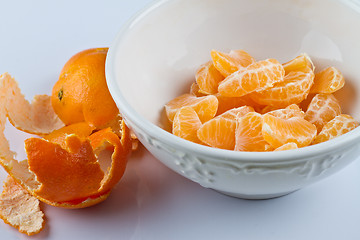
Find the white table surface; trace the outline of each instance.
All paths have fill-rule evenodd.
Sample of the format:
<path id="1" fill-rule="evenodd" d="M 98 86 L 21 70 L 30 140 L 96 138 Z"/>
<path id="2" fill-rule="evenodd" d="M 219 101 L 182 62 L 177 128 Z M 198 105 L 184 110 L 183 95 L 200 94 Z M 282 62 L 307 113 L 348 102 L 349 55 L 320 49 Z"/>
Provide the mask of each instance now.
<path id="1" fill-rule="evenodd" d="M 360 160 L 355 161 L 339 173 L 314 185 L 278 199 L 254 201 L 237 199 L 220 194 L 210 189 L 206 189 L 178 175 L 165 167 L 141 147 L 130 159 L 125 175 L 107 200 L 99 205 L 85 209 L 67 210 L 43 205 L 47 220 L 45 228 L 41 233 L 29 238 L 0 221 L 0 239 L 59 239 L 128 239 L 133 240 L 146 239 L 268 239 L 329 239 L 360 240 Z M 75 53 L 86 48 L 109 46 L 122 24 L 128 20 L 133 14 L 151 1 L 147 0 L 124 0 L 82 1 L 66 0 L 58 1 L 34 0 L 10 1 L 0 0 L 0 73 L 8 72 L 16 78 L 26 97 L 30 99 L 36 94 L 49 94 L 64 63 Z M 8 134 L 13 149 L 19 152 L 23 151 L 23 136 L 10 130 Z M 0 181 L 5 180 L 6 174 L 1 168 L 0 173 Z M 19 158 L 23 157 L 20 152 Z"/>

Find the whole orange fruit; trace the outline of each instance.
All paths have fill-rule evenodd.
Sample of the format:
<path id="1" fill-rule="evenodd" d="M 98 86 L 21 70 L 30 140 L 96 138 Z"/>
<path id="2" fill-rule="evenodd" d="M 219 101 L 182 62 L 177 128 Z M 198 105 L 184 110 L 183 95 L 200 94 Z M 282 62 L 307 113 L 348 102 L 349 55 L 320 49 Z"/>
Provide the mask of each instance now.
<path id="1" fill-rule="evenodd" d="M 107 124 L 117 116 L 119 112 L 117 107 L 111 96 L 106 83 L 105 72 L 105 62 L 108 48 L 92 48 L 80 52 L 71 57 L 64 66 L 61 72 L 58 80 L 53 87 L 51 99 L 52 105 L 55 112 L 63 122 L 67 125 L 79 122 L 86 122 L 98 129 Z"/>

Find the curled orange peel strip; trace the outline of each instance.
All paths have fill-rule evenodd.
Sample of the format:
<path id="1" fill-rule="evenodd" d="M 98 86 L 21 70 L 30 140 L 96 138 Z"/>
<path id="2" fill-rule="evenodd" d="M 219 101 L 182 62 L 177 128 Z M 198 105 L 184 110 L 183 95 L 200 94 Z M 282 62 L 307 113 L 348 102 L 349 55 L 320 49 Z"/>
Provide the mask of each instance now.
<path id="1" fill-rule="evenodd" d="M 86 200 L 93 199 L 97 196 L 107 195 L 114 186 L 122 177 L 126 166 L 128 153 L 131 145 L 126 149 L 122 144 L 117 135 L 108 128 L 99 131 L 91 135 L 85 139 L 81 139 L 74 134 L 67 135 L 65 139 L 66 148 L 63 148 L 58 144 L 43 139 L 35 138 L 30 138 L 25 141 L 25 148 L 28 156 L 29 168 L 36 175 L 37 181 L 41 184 L 39 188 L 32 191 L 39 199 L 52 205 L 56 202 L 57 207 L 63 203 L 68 205 L 82 199 Z M 124 123 L 123 136 L 129 139 L 125 142 L 130 142 L 130 136 L 129 131 Z"/>
<path id="2" fill-rule="evenodd" d="M 131 150 L 132 145 L 131 140 L 130 131 L 122 120 L 122 136 L 120 141 L 117 135 L 112 132 L 110 128 L 104 129 L 97 132 L 89 136 L 90 141 L 95 153 L 98 158 L 101 158 L 101 154 L 105 149 L 113 148 L 113 152 L 111 157 L 112 161 L 110 166 L 104 165 L 104 169 L 105 175 L 101 182 L 101 186 L 98 193 L 105 193 L 111 189 L 120 179 L 124 173 L 127 161 L 127 157 Z"/>
<path id="3" fill-rule="evenodd" d="M 1 114 L 6 113 L 11 124 L 18 129 L 30 133 L 40 135 L 49 133 L 64 126 L 63 122 L 58 118 L 52 107 L 51 103 L 50 96 L 46 95 L 36 95 L 31 103 L 25 99 L 19 88 L 17 82 L 7 73 L 0 76 L 0 86 Z"/>
<path id="4" fill-rule="evenodd" d="M 82 198 L 87 196 L 96 194 L 100 187 L 100 183 L 105 174 L 102 172 L 88 140 L 82 140 L 73 133 L 65 138 L 66 150 L 58 144 L 50 142 L 46 140 L 38 138 L 30 138 L 25 141 L 25 148 L 28 158 L 29 170 L 35 174 L 37 183 L 39 181 L 39 187 L 32 190 L 33 194 L 40 199 L 46 202 L 59 202 Z"/>
<path id="5" fill-rule="evenodd" d="M 84 122 L 78 122 L 80 123 L 75 123 L 61 128 L 56 130 L 55 130 L 49 134 L 48 134 L 43 137 L 44 139 L 49 141 L 50 142 L 59 144 L 62 148 L 66 148 L 66 143 L 65 139 L 68 135 L 73 134 L 74 134 L 80 138 L 83 139 L 87 138 L 95 129 L 95 127 L 89 125 L 88 123 Z"/>
<path id="6" fill-rule="evenodd" d="M 40 232 L 43 229 L 45 221 L 44 219 L 44 215 L 40 208 L 40 201 L 36 198 L 28 193 L 25 189 L 18 184 L 16 182 L 11 176 L 8 176 L 4 185 L 2 194 L 0 196 L 0 218 L 4 220 L 4 222 L 18 229 L 22 233 L 29 235 L 33 235 Z"/>
<path id="7" fill-rule="evenodd" d="M 19 89 L 15 80 L 8 74 L 2 74 L 0 78 L 0 163 L 13 179 L 31 194 L 40 200 L 51 205 L 68 208 L 78 208 L 90 206 L 106 199 L 112 188 L 122 176 L 125 169 L 127 156 L 131 150 L 131 142 L 130 131 L 122 120 L 121 139 L 109 128 L 101 130 L 91 135 L 87 136 L 93 129 L 82 128 L 83 132 L 79 136 L 67 127 L 54 131 L 64 125 L 57 120 L 51 108 L 50 100 L 45 104 L 46 97 L 40 97 L 43 101 L 34 100 L 31 104 L 25 100 Z M 9 144 L 4 134 L 5 125 L 7 116 L 14 126 L 24 131 L 41 135 L 46 135 L 44 139 L 36 138 L 30 138 L 25 141 L 25 146 L 28 156 L 28 160 L 18 161 L 14 158 L 15 153 L 10 150 Z M 49 120 L 39 119 L 39 115 L 45 118 L 49 117 Z M 107 153 L 110 148 L 111 155 Z"/>

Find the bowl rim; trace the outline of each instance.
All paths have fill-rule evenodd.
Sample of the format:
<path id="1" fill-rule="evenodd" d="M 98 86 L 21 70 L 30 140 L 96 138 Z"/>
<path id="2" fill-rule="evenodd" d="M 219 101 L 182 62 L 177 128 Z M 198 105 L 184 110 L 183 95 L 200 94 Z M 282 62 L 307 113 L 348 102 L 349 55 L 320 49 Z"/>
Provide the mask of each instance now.
<path id="1" fill-rule="evenodd" d="M 121 115 L 123 115 L 126 123 L 130 122 L 147 134 L 158 141 L 175 149 L 179 149 L 186 153 L 193 153 L 197 156 L 206 156 L 212 159 L 227 161 L 247 162 L 250 160 L 255 163 L 287 163 L 325 155 L 329 156 L 339 151 L 339 149 L 351 148 L 355 146 L 356 142 L 360 143 L 360 127 L 333 139 L 315 145 L 307 146 L 302 148 L 284 151 L 256 152 L 245 152 L 221 149 L 205 146 L 191 142 L 176 136 L 158 126 L 141 116 L 127 101 L 123 95 L 116 78 L 116 54 L 121 46 L 122 40 L 125 35 L 149 13 L 155 9 L 172 0 L 157 0 L 148 4 L 129 19 L 120 29 L 116 35 L 109 48 L 106 59 L 105 68 L 106 80 L 110 93 L 118 107 Z M 339 2 L 347 2 L 347 0 L 339 0 Z"/>

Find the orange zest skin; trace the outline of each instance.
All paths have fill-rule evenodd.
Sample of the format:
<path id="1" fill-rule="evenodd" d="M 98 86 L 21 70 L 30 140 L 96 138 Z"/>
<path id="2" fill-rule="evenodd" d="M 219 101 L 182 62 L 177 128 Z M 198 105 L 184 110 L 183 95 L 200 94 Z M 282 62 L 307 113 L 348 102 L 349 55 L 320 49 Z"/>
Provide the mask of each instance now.
<path id="1" fill-rule="evenodd" d="M 110 191 L 101 194 L 97 194 L 90 196 L 78 199 L 70 200 L 71 201 L 54 202 L 50 204 L 57 207 L 60 207 L 70 209 L 75 209 L 88 207 L 99 203 L 105 200 L 110 195 L 111 191 L 109 190 Z"/>
<path id="2" fill-rule="evenodd" d="M 40 184 L 39 188 L 32 191 L 36 197 L 49 204 L 56 206 L 73 208 L 84 207 L 106 199 L 114 185 L 119 181 L 123 174 L 127 163 L 127 156 L 131 149 L 130 138 L 130 134 L 128 129 L 123 130 L 123 136 L 129 144 L 123 145 L 118 136 L 108 128 L 92 134 L 87 139 L 81 139 L 77 136 L 73 134 L 69 135 L 65 138 L 65 149 L 58 144 L 50 142 L 44 139 L 34 138 L 30 138 L 25 141 L 25 147 L 28 157 L 29 168 L 36 176 L 37 180 Z M 113 152 L 111 156 L 111 165 L 106 169 L 102 169 L 100 162 L 101 158 L 100 154 L 104 151 L 109 149 L 110 145 Z M 77 203 L 74 205 L 70 204 Z"/>
<path id="3" fill-rule="evenodd" d="M 124 173 L 126 166 L 127 162 L 127 158 L 131 150 L 132 145 L 131 142 L 130 131 L 123 122 L 123 128 L 121 141 L 116 134 L 112 132 L 110 128 L 104 129 L 97 132 L 89 136 L 89 138 L 91 145 L 94 150 L 95 155 L 99 158 L 99 153 L 104 150 L 109 148 L 109 146 L 113 148 L 113 152 L 111 158 L 112 160 L 111 165 L 109 170 L 108 168 L 105 177 L 101 183 L 101 187 L 98 191 L 99 194 L 104 194 L 113 188 L 117 182 L 121 179 Z"/>
<path id="4" fill-rule="evenodd" d="M 94 195 L 100 187 L 100 183 L 104 176 L 99 165 L 88 140 L 82 141 L 75 135 L 69 135 L 66 139 L 66 144 L 68 148 L 64 149 L 59 145 L 49 142 L 43 139 L 35 138 L 30 138 L 25 141 L 25 147 L 28 157 L 29 169 L 36 174 L 37 179 L 41 184 L 40 188 L 34 191 L 35 194 L 50 201 L 59 202 L 67 201 L 86 197 L 90 195 Z"/>
<path id="5" fill-rule="evenodd" d="M 56 143 L 60 145 L 64 148 L 66 148 L 65 141 L 66 136 L 72 134 L 74 134 L 80 138 L 83 139 L 89 136 L 95 128 L 89 125 L 88 123 L 84 122 L 78 122 L 80 123 L 75 123 L 61 128 L 56 130 L 55 130 L 49 134 L 44 136 L 44 139 L 50 141 L 48 142 Z"/>
<path id="6" fill-rule="evenodd" d="M 255 91 L 261 91 L 271 87 L 277 82 L 283 81 L 285 73 L 283 66 L 275 59 L 267 59 L 267 60 L 256 62 L 250 65 L 246 68 L 233 73 L 223 80 L 219 85 L 218 90 L 221 95 L 231 97 L 240 97 Z"/>

